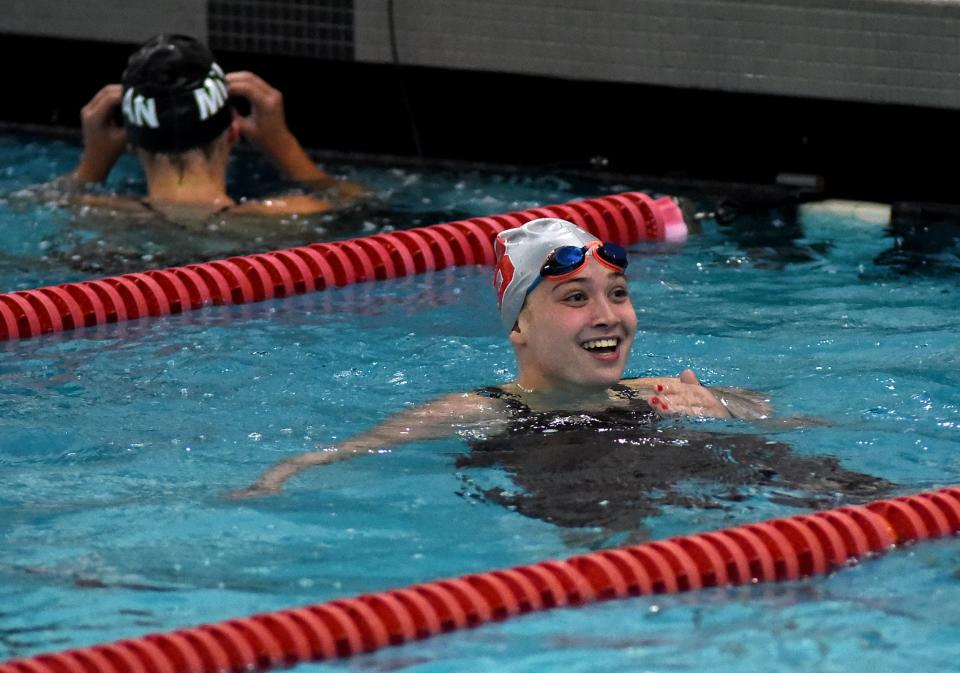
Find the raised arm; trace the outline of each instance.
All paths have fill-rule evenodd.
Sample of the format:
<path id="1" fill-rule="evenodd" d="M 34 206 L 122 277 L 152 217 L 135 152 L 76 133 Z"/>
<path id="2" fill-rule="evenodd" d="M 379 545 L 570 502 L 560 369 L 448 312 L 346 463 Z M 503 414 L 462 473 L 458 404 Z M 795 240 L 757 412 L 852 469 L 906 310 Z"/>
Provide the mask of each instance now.
<path id="1" fill-rule="evenodd" d="M 81 125 L 84 148 L 80 161 L 69 177 L 76 183 L 103 182 L 107 178 L 113 166 L 126 149 L 127 138 L 124 127 L 116 123 L 116 113 L 121 103 L 122 95 L 122 88 L 120 84 L 110 84 L 103 87 L 81 110 Z"/>
<path id="2" fill-rule="evenodd" d="M 288 479 L 312 467 L 349 459 L 361 455 L 380 452 L 406 444 L 449 436 L 466 426 L 487 421 L 494 421 L 502 417 L 503 409 L 499 401 L 470 393 L 459 393 L 443 397 L 393 415 L 369 430 L 336 445 L 322 447 L 318 445 L 319 450 L 300 454 L 276 464 L 267 470 L 248 487 L 229 493 L 226 497 L 237 498 L 255 497 L 279 492 Z"/>
<path id="3" fill-rule="evenodd" d="M 251 112 L 249 116 L 238 116 L 237 120 L 241 134 L 258 148 L 287 178 L 299 182 L 312 189 L 332 192 L 338 199 L 351 200 L 363 195 L 365 191 L 360 185 L 335 179 L 318 167 L 306 152 L 286 124 L 282 93 L 268 84 L 256 74 L 245 70 L 226 74 L 229 95 L 244 98 L 250 102 Z"/>

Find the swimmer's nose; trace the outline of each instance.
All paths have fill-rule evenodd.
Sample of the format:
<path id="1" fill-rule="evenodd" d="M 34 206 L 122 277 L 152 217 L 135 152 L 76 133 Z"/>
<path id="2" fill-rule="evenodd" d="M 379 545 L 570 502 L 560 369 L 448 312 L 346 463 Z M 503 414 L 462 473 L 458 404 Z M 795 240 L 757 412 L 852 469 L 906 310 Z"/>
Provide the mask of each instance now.
<path id="1" fill-rule="evenodd" d="M 594 302 L 593 325 L 597 327 L 615 325 L 619 320 L 618 315 L 613 304 L 608 297 L 603 296 L 599 298 Z"/>

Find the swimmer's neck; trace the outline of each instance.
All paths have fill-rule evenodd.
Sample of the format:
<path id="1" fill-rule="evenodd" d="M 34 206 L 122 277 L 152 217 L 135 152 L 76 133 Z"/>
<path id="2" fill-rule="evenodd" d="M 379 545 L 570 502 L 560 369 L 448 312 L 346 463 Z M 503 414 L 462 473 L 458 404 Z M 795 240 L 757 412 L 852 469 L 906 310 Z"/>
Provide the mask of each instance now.
<path id="1" fill-rule="evenodd" d="M 148 180 L 148 194 L 147 199 L 153 204 L 177 204 L 219 207 L 233 205 L 234 201 L 227 195 L 224 185 L 203 175 L 192 175 L 184 174 L 182 178 L 178 175 Z"/>
<path id="2" fill-rule="evenodd" d="M 141 160 L 147 184 L 148 200 L 154 204 L 178 204 L 198 206 L 224 207 L 235 204 L 226 191 L 226 161 L 207 160 L 199 150 L 180 155 L 180 161 L 175 162 L 162 155 L 156 155 L 147 160 Z"/>
<path id="3" fill-rule="evenodd" d="M 610 387 L 590 388 L 579 386 L 564 388 L 554 386 L 550 387 L 542 385 L 528 384 L 521 378 L 503 386 L 505 390 L 520 397 L 532 409 L 540 411 L 558 410 L 573 411 L 592 411 L 606 409 L 610 404 Z"/>

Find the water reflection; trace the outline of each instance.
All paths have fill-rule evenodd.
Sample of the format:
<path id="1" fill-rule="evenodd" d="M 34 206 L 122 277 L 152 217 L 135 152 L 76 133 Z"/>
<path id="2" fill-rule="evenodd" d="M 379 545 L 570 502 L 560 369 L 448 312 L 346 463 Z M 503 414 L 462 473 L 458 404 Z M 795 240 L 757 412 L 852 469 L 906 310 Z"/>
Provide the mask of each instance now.
<path id="1" fill-rule="evenodd" d="M 892 246 L 874 258 L 874 264 L 888 269 L 891 273 L 901 276 L 945 276 L 960 273 L 960 206 L 948 204 L 914 203 L 894 203 L 891 212 L 891 219 L 888 234 L 893 237 Z"/>

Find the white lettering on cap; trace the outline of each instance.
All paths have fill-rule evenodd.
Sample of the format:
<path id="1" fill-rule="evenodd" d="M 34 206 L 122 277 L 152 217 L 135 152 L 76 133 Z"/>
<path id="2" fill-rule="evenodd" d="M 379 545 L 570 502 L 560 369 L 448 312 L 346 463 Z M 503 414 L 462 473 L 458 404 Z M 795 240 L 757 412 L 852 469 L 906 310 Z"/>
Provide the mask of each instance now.
<path id="1" fill-rule="evenodd" d="M 133 125 L 142 127 L 145 125 L 155 129 L 159 127 L 156 109 L 156 100 L 153 98 L 145 98 L 141 94 L 134 95 L 134 90 L 131 88 L 126 91 L 123 97 L 122 104 L 122 111 L 125 118 Z"/>
<path id="2" fill-rule="evenodd" d="M 198 107 L 199 117 L 202 122 L 217 113 L 226 103 L 228 95 L 226 86 L 223 80 L 223 74 L 218 65 L 214 63 L 209 76 L 204 81 L 202 86 L 193 90 L 194 97 Z"/>

